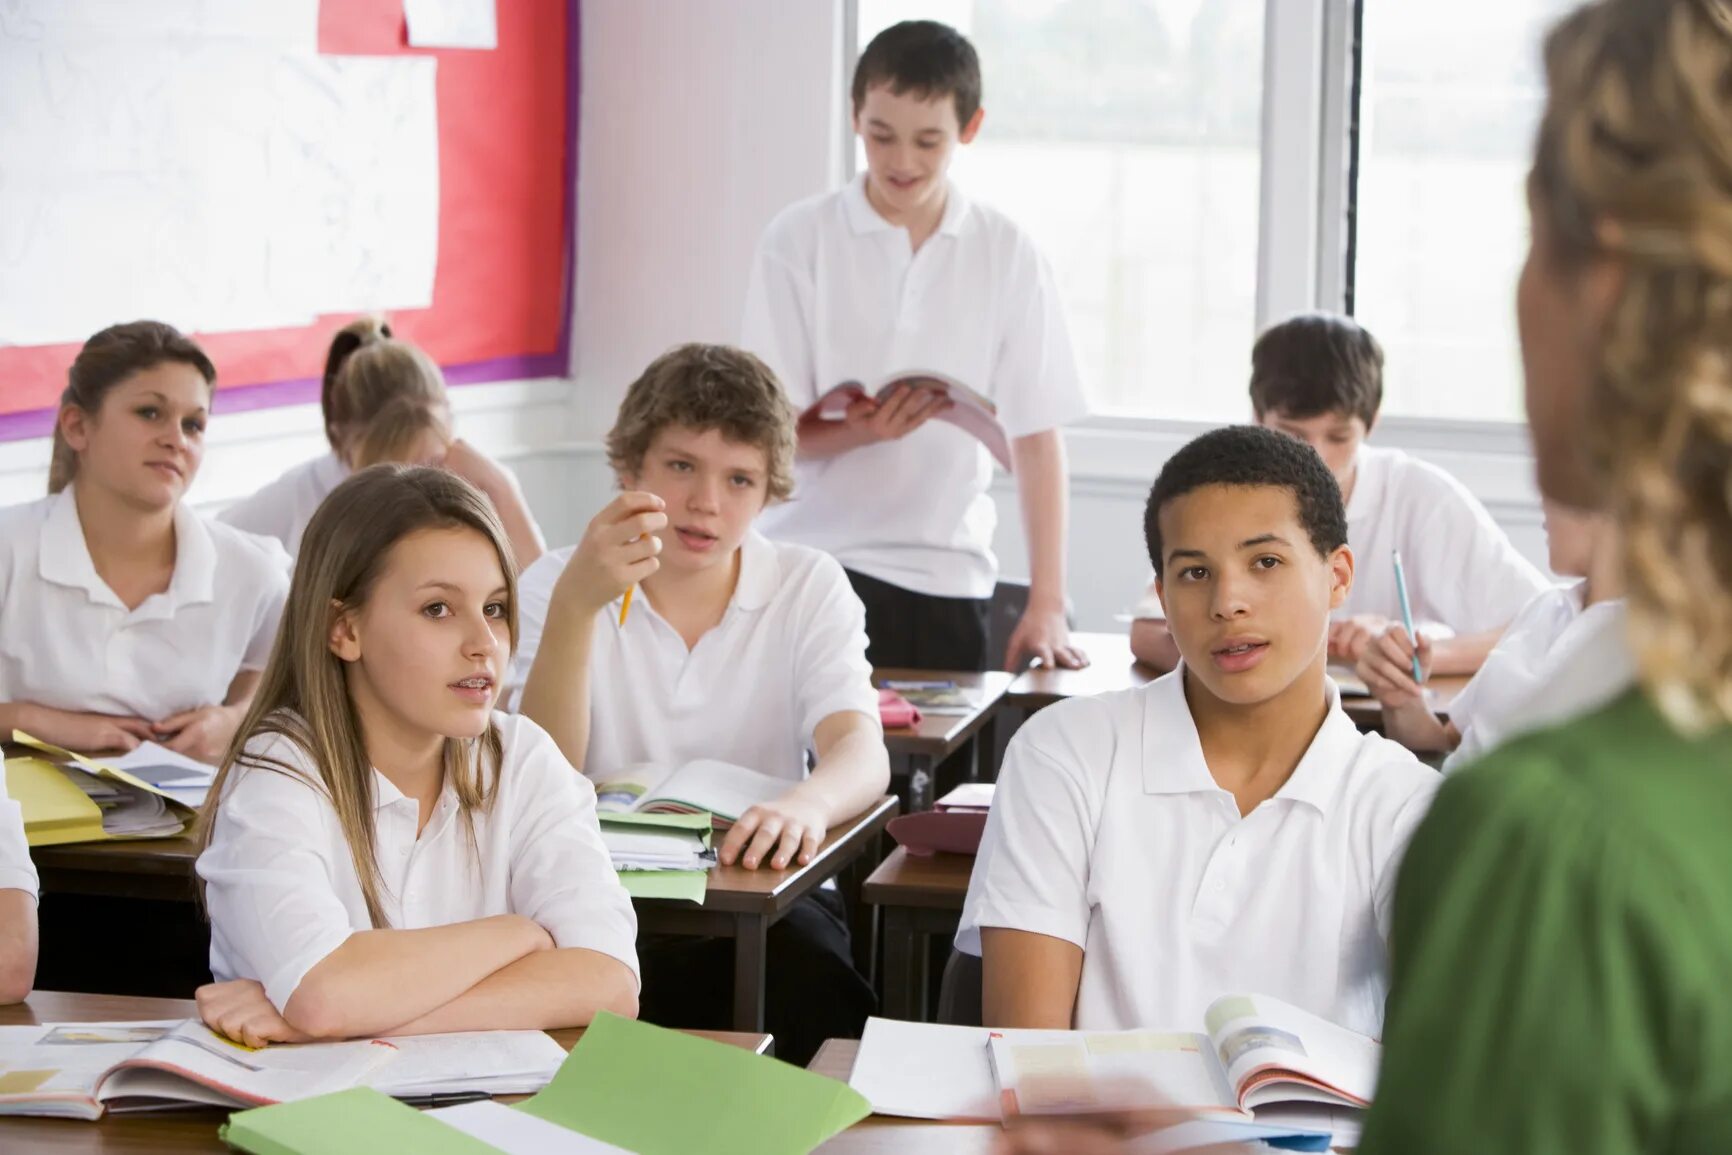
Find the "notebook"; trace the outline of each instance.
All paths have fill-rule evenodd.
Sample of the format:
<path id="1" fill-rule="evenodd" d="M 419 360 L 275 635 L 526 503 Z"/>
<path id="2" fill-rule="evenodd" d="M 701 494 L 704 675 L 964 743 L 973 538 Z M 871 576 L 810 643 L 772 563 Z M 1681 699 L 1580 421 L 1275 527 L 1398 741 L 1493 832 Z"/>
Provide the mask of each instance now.
<path id="1" fill-rule="evenodd" d="M 899 384 L 915 385 L 943 393 L 952 404 L 952 408 L 934 417 L 965 431 L 984 444 L 998 464 L 1007 471 L 1013 471 L 1007 432 L 998 418 L 994 402 L 958 379 L 936 371 L 911 369 L 897 372 L 870 387 L 856 380 L 845 381 L 832 388 L 802 414 L 802 419 L 844 420 L 848 406 L 858 398 L 867 397 L 882 400 Z"/>
<path id="2" fill-rule="evenodd" d="M 147 782 L 113 763 L 85 757 L 14 730 L 12 740 L 39 753 L 5 761 L 7 793 L 21 805 L 28 845 L 43 846 L 98 840 L 171 837 L 181 833 L 194 816 L 196 801 Z"/>
<path id="3" fill-rule="evenodd" d="M 775 777 L 719 760 L 700 759 L 671 770 L 649 764 L 636 764 L 617 771 L 589 773 L 597 794 L 597 808 L 603 821 L 609 813 L 686 814 L 709 813 L 716 830 L 728 829 L 749 807 L 779 797 L 796 784 L 792 779 Z"/>
<path id="4" fill-rule="evenodd" d="M 546 1086 L 566 1054 L 544 1031 L 507 1031 L 433 1035 L 249 1048 L 216 1034 L 196 1020 L 177 1021 L 55 1024 L 0 1028 L 0 1115 L 39 1115 L 95 1120 L 105 1113 L 203 1105 L 252 1106 L 299 1099 L 363 1085 L 393 1096 L 412 1098 L 465 1091 L 524 1094 Z"/>

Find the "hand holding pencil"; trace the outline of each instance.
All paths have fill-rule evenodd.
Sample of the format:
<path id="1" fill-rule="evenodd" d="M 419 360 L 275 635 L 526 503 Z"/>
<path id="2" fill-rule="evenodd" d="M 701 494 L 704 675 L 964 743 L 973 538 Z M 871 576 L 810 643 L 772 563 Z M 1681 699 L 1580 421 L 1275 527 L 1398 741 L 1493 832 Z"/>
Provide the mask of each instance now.
<path id="1" fill-rule="evenodd" d="M 591 521 L 555 586 L 553 597 L 587 613 L 597 613 L 616 598 L 629 599 L 636 584 L 658 571 L 661 542 L 658 533 L 669 524 L 662 499 L 648 492 L 628 491 L 616 498 Z M 620 619 L 623 623 L 629 600 L 623 602 Z"/>

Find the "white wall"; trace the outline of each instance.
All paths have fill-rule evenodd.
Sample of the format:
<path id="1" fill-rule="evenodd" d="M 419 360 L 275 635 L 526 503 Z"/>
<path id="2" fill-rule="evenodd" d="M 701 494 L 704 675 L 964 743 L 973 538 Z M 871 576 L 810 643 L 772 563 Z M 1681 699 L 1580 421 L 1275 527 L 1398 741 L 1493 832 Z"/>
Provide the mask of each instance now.
<path id="1" fill-rule="evenodd" d="M 576 328 L 577 434 L 597 439 L 606 431 L 625 388 L 653 357 L 683 340 L 729 341 L 737 338 L 750 258 L 762 228 L 787 203 L 831 188 L 841 173 L 840 107 L 843 4 L 838 0 L 586 0 L 582 8 L 583 65 Z"/>

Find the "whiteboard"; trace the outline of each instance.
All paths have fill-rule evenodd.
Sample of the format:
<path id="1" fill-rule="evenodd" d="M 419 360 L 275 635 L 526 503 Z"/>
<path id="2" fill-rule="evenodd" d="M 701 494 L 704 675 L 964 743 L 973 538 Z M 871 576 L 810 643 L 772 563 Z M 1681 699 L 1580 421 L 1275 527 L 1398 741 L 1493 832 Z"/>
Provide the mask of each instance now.
<path id="1" fill-rule="evenodd" d="M 319 0 L 0 0 L 0 346 L 78 342 L 118 318 L 160 316 L 205 333 L 308 325 L 324 313 L 425 308 L 432 302 L 439 238 L 439 132 L 435 58 L 424 56 L 325 56 L 317 51 Z"/>

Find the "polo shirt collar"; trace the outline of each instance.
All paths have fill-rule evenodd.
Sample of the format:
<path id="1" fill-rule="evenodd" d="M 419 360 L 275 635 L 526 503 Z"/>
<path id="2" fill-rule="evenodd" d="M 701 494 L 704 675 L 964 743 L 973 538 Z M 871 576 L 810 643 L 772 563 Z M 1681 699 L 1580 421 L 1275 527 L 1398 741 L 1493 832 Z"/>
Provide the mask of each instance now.
<path id="1" fill-rule="evenodd" d="M 768 606 L 780 585 L 780 560 L 775 546 L 756 529 L 750 529 L 740 545 L 740 569 L 734 592 L 723 616 L 737 610 L 755 612 Z M 637 617 L 639 605 L 654 612 L 645 599 L 634 600 L 632 611 L 625 626 L 620 626 L 619 617 L 623 595 L 611 603 L 607 618 L 617 632 L 630 629 L 630 620 Z"/>
<path id="2" fill-rule="evenodd" d="M 779 584 L 780 578 L 779 557 L 773 544 L 754 528 L 742 540 L 740 570 L 730 608 L 735 607 L 748 611 L 761 610 L 770 603 Z"/>
<path id="3" fill-rule="evenodd" d="M 857 236 L 890 231 L 902 232 L 903 228 L 888 221 L 871 206 L 866 193 L 867 174 L 861 173 L 845 187 L 842 198 L 845 214 L 851 229 Z M 959 234 L 970 211 L 970 202 L 954 182 L 947 182 L 945 210 L 935 235 L 954 236 Z"/>
<path id="4" fill-rule="evenodd" d="M 46 582 L 83 590 L 92 601 L 125 609 L 121 601 L 94 568 L 71 486 L 54 496 L 40 533 L 38 575 Z M 210 531 L 196 512 L 183 501 L 175 510 L 176 556 L 174 572 L 167 590 L 139 605 L 139 612 L 158 603 L 161 616 L 167 616 L 183 606 L 212 602 L 216 553 Z"/>
<path id="5" fill-rule="evenodd" d="M 1145 794 L 1179 794 L 1223 791 L 1207 767 L 1199 735 L 1184 692 L 1182 663 L 1173 671 L 1144 687 L 1144 722 L 1142 740 L 1142 773 Z M 1344 768 L 1354 755 L 1362 738 L 1348 715 L 1339 708 L 1339 692 L 1332 680 L 1326 680 L 1328 711 L 1321 727 L 1286 783 L 1273 796 L 1301 802 L 1327 814 L 1336 802 Z"/>

